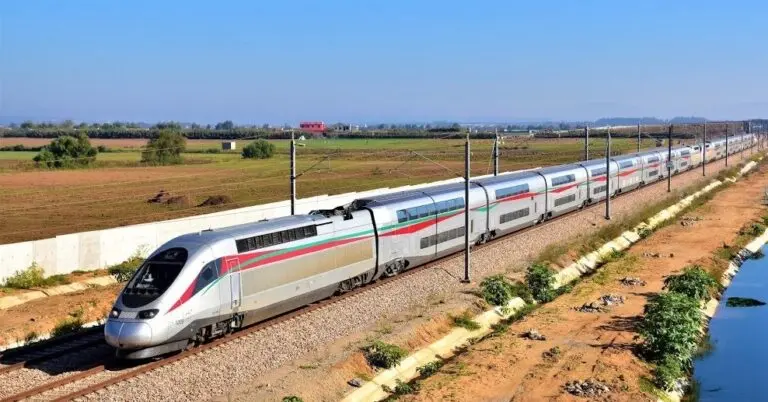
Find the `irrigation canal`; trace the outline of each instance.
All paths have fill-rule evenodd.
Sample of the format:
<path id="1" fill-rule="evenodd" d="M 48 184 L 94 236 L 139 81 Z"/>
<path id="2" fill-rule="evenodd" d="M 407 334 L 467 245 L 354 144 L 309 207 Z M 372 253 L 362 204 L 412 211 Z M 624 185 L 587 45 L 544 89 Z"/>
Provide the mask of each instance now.
<path id="1" fill-rule="evenodd" d="M 745 261 L 730 285 L 725 292 L 710 325 L 709 332 L 712 349 L 694 362 L 694 376 L 699 384 L 699 401 L 704 402 L 737 401 L 768 401 L 768 348 L 765 343 L 768 338 L 768 305 L 752 307 L 728 307 L 725 302 L 731 297 L 751 298 L 768 303 L 768 256 L 757 259 L 749 259 Z M 763 246 L 762 253 L 768 253 L 768 246 Z"/>

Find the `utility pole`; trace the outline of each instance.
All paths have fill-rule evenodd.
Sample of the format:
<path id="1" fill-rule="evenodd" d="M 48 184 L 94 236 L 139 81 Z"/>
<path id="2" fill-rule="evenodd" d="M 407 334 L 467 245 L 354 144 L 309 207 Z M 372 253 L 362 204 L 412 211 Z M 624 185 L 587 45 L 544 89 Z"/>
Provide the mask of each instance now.
<path id="1" fill-rule="evenodd" d="M 609 126 L 607 131 L 606 150 L 606 187 L 605 210 L 605 219 L 610 221 L 611 217 L 610 211 L 611 185 L 610 158 L 611 156 L 611 132 Z"/>
<path id="2" fill-rule="evenodd" d="M 493 150 L 493 158 L 494 164 L 493 166 L 494 176 L 498 176 L 499 172 L 499 142 L 498 129 L 496 129 L 496 133 L 495 138 Z"/>
<path id="3" fill-rule="evenodd" d="M 725 167 L 728 167 L 728 123 L 725 123 Z"/>
<path id="4" fill-rule="evenodd" d="M 296 181 L 295 158 L 295 142 L 294 133 L 295 132 L 291 131 L 290 154 L 290 199 L 291 197 L 290 205 L 290 209 L 291 215 L 295 215 L 296 189 Z"/>
<path id="5" fill-rule="evenodd" d="M 465 269 L 463 282 L 468 283 L 470 282 L 470 209 L 470 202 L 469 198 L 470 194 L 470 148 L 469 131 L 466 136 L 465 151 L 465 207 L 464 211 L 465 219 L 465 240 L 464 238 L 465 252 L 464 261 Z"/>
<path id="6" fill-rule="evenodd" d="M 706 120 L 703 125 L 703 133 L 702 154 L 702 176 L 706 176 L 705 170 L 706 162 L 706 141 L 707 127 Z"/>
<path id="7" fill-rule="evenodd" d="M 585 125 L 584 131 L 585 135 L 584 146 L 584 161 L 589 160 L 589 127 Z"/>
<path id="8" fill-rule="evenodd" d="M 637 128 L 637 152 L 639 153 L 641 149 L 641 125 L 642 124 L 638 123 Z"/>
<path id="9" fill-rule="evenodd" d="M 667 170 L 668 175 L 667 179 L 668 183 L 668 192 L 671 192 L 671 179 L 672 161 L 671 157 L 672 141 L 672 137 L 673 125 L 670 124 L 668 131 L 668 151 Z"/>

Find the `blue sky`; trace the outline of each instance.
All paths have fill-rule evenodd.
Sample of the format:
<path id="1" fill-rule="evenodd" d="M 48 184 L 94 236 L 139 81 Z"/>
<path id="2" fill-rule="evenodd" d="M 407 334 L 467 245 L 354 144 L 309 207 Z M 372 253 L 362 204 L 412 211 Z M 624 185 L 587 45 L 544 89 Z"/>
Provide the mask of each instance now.
<path id="1" fill-rule="evenodd" d="M 56 1 L 10 0 L 0 3 L 0 116 L 97 121 L 116 120 L 146 121 L 171 120 L 213 122 L 230 119 L 238 123 L 293 123 L 302 120 L 373 122 L 384 121 L 578 120 L 612 116 L 653 116 L 698 115 L 716 119 L 757 117 L 768 115 L 767 1 L 563 1 L 336 0 L 276 1 Z"/>

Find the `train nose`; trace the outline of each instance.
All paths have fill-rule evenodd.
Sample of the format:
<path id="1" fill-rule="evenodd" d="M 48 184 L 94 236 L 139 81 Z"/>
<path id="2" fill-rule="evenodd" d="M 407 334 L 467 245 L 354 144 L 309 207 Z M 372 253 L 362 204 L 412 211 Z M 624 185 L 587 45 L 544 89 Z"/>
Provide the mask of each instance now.
<path id="1" fill-rule="evenodd" d="M 105 338 L 107 343 L 114 347 L 121 349 L 131 349 L 151 346 L 152 336 L 152 329 L 147 323 L 139 322 L 128 322 L 109 319 L 105 326 Z"/>

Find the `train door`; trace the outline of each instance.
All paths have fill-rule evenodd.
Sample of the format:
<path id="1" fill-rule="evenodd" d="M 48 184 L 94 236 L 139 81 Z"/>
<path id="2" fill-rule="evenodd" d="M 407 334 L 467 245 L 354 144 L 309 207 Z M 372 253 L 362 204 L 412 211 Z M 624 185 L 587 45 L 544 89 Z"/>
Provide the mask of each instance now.
<path id="1" fill-rule="evenodd" d="M 240 276 L 239 257 L 230 257 L 225 259 L 225 266 L 229 267 L 231 306 L 234 313 L 241 305 L 241 283 Z"/>

